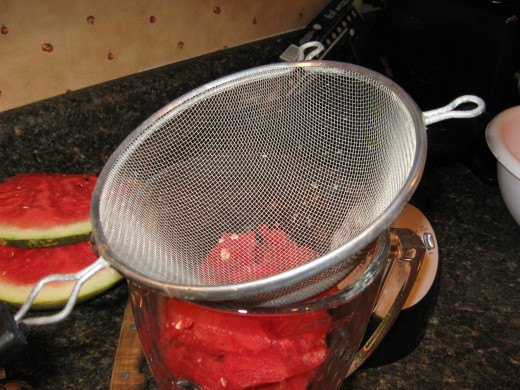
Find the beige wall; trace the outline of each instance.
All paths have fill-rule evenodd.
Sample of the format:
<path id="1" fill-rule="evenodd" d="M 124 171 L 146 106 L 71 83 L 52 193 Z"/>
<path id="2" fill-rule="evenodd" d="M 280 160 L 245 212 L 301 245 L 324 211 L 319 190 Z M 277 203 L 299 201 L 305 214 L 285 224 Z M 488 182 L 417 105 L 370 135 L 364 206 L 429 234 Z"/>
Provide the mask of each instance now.
<path id="1" fill-rule="evenodd" d="M 191 57 L 290 31 L 304 27 L 329 1 L 325 0 L 89 0 L 0 0 L 0 26 L 4 26 L 0 35 L 0 112 L 64 93 Z M 93 24 L 88 22 L 88 16 L 94 16 Z"/>

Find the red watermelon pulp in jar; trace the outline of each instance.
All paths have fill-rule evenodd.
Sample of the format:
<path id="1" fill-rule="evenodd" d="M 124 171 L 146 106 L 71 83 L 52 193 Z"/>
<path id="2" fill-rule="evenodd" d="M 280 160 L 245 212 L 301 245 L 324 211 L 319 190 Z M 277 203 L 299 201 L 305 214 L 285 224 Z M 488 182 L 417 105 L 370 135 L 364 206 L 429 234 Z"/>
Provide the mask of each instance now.
<path id="1" fill-rule="evenodd" d="M 349 365 L 359 347 L 377 294 L 380 278 L 374 277 L 370 287 L 363 290 L 355 297 L 335 288 L 313 300 L 284 307 L 264 308 L 228 306 L 211 303 L 193 302 L 165 296 L 145 289 L 130 281 L 129 286 L 134 314 L 143 349 L 159 389 L 179 388 L 184 389 L 199 388 L 204 390 L 267 389 L 305 390 L 344 379 L 343 372 Z M 277 268 L 270 260 L 286 255 L 297 263 L 315 255 L 309 247 L 299 247 L 282 232 L 263 225 L 257 230 L 262 237 L 258 242 L 253 232 L 225 233 L 201 263 L 197 271 L 202 275 L 214 274 L 212 267 L 226 271 L 230 260 L 240 265 L 229 275 L 218 275 L 217 278 L 228 278 L 222 283 L 232 283 L 246 280 L 252 275 L 264 277 Z M 266 267 L 260 267 L 265 260 Z"/>

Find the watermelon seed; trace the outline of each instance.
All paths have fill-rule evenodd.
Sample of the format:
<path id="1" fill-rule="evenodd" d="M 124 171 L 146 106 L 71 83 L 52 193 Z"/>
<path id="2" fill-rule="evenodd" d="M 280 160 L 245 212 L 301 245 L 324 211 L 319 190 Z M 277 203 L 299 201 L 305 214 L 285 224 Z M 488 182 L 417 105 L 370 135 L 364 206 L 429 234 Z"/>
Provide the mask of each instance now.
<path id="1" fill-rule="evenodd" d="M 221 251 L 220 255 L 222 260 L 228 260 L 230 258 L 231 254 L 228 249 L 224 248 Z"/>

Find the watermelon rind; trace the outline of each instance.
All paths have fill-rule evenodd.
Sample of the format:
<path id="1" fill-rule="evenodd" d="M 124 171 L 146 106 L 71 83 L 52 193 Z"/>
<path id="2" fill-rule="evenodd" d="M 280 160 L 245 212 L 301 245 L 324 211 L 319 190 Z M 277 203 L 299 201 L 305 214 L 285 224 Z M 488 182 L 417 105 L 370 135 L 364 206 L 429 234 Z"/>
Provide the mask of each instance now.
<path id="1" fill-rule="evenodd" d="M 32 310 L 50 310 L 59 309 L 65 306 L 71 294 L 75 282 L 72 281 L 60 282 L 52 282 L 45 285 L 37 296 L 31 307 Z M 82 287 L 78 297 L 77 302 L 82 302 L 94 297 L 110 288 L 123 278 L 118 272 L 111 268 L 104 268 L 90 278 Z M 0 279 L 0 300 L 4 301 L 15 307 L 21 306 L 25 301 L 33 289 L 34 284 L 27 284 L 23 285 L 11 283 L 4 281 Z"/>
<path id="2" fill-rule="evenodd" d="M 68 245 L 88 241 L 92 232 L 92 227 L 90 217 L 87 220 L 65 225 L 56 226 L 44 229 L 36 228 L 21 228 L 12 226 L 0 225 L 0 245 L 19 248 L 44 248 Z"/>
<path id="3" fill-rule="evenodd" d="M 72 174 L 37 172 L 35 173 L 21 173 L 4 179 L 0 184 L 0 246 L 20 248 L 47 248 L 68 245 L 88 241 L 92 231 L 90 219 L 90 210 L 92 193 L 98 178 L 89 174 Z"/>

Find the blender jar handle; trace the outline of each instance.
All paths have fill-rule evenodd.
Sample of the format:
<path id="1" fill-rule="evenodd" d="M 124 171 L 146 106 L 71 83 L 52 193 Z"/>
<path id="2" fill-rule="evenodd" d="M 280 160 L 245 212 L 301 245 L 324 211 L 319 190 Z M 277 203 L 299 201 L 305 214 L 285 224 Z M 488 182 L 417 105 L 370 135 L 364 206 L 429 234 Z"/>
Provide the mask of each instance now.
<path id="1" fill-rule="evenodd" d="M 380 343 L 397 318 L 414 284 L 426 251 L 424 244 L 420 237 L 410 229 L 396 228 L 390 229 L 391 250 L 390 255 L 391 261 L 387 269 L 382 283 L 381 292 L 375 305 L 372 315 L 372 319 L 377 321 L 377 326 L 371 336 L 356 354 L 347 375 L 348 376 L 362 365 Z"/>

